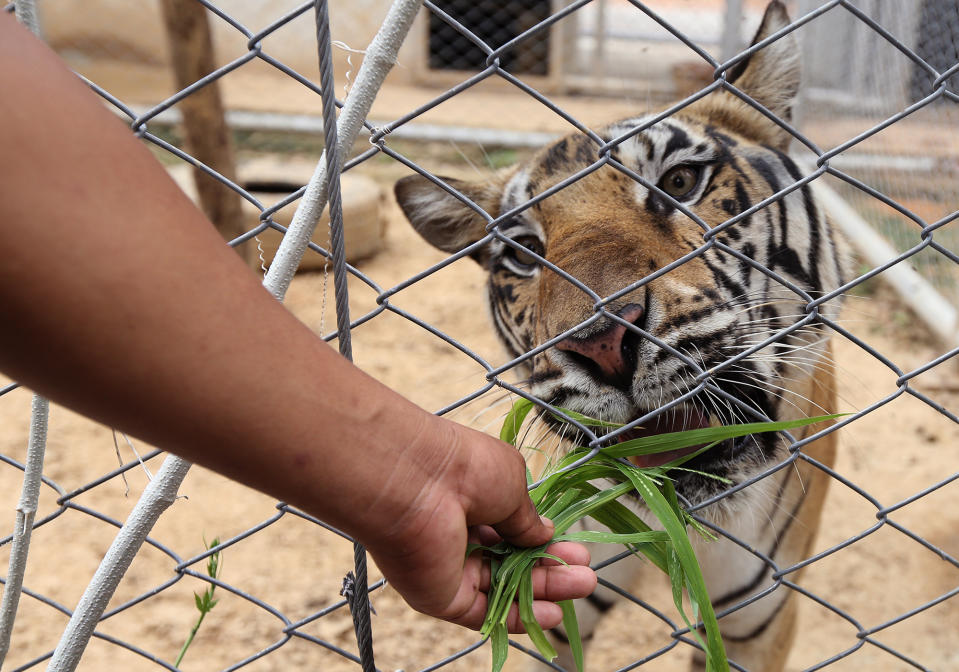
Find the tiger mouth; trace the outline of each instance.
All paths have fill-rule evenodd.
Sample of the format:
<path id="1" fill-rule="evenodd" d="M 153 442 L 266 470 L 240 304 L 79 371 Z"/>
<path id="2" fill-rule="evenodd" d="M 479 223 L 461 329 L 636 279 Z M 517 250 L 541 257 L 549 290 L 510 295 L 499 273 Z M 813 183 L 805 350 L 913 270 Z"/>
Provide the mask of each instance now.
<path id="1" fill-rule="evenodd" d="M 624 441 L 683 431 L 708 428 L 714 424 L 708 415 L 696 409 L 683 408 L 678 410 L 662 413 L 643 425 L 628 430 L 617 436 L 617 441 Z M 636 465 L 643 468 L 661 466 L 696 452 L 702 448 L 704 444 L 700 444 L 681 449 L 646 455 L 639 455 L 628 458 Z"/>
<path id="2" fill-rule="evenodd" d="M 647 437 L 719 426 L 725 424 L 721 419 L 695 408 L 683 406 L 676 409 L 662 413 L 643 424 L 618 433 L 608 441 L 607 445 Z M 752 438 L 751 434 L 734 439 L 728 439 L 721 441 L 708 450 L 683 463 L 686 468 L 707 471 L 709 465 L 728 460 L 743 449 Z M 658 453 L 634 456 L 629 458 L 632 463 L 641 468 L 659 467 L 692 454 L 703 448 L 705 444 L 700 444 L 689 447 Z M 599 437 L 612 433 L 616 429 L 610 428 Z M 570 425 L 563 423 L 557 423 L 568 430 Z M 648 412 L 641 412 L 635 419 L 642 417 Z M 580 436 L 576 439 L 585 441 L 586 436 Z"/>

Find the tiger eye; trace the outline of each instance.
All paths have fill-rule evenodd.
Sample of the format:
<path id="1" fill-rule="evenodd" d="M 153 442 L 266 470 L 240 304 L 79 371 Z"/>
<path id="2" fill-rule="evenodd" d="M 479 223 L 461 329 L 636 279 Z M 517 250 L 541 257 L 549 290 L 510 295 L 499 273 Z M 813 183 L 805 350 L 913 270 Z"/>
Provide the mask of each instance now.
<path id="1" fill-rule="evenodd" d="M 666 172 L 660 182 L 660 188 L 674 198 L 681 198 L 690 194 L 699 182 L 699 168 L 686 165 L 681 165 L 673 168 Z"/>
<path id="2" fill-rule="evenodd" d="M 527 254 L 524 250 L 511 247 L 507 247 L 504 253 L 510 256 L 523 267 L 536 267 L 539 263 L 538 259 L 530 254 Z M 519 236 L 513 240 L 534 254 L 542 256 L 544 251 L 542 244 L 536 236 L 525 236 Z"/>

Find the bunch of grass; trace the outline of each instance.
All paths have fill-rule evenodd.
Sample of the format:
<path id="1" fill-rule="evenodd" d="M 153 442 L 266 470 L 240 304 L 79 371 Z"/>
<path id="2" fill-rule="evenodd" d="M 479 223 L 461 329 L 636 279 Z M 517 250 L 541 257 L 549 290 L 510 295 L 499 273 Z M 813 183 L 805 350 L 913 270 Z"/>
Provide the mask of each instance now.
<path id="1" fill-rule="evenodd" d="M 709 540 L 714 536 L 680 506 L 669 471 L 677 470 L 693 471 L 681 465 L 725 440 L 753 434 L 786 430 L 837 417 L 823 416 L 792 421 L 744 424 L 704 428 L 632 439 L 602 448 L 591 460 L 570 468 L 590 451 L 585 448 L 575 448 L 554 464 L 549 464 L 540 482 L 529 493 L 539 513 L 553 519 L 556 534 L 550 543 L 565 541 L 622 544 L 631 551 L 646 558 L 669 576 L 674 604 L 693 637 L 706 652 L 707 672 L 724 672 L 730 670 L 718 624 L 687 530 L 688 526 Z M 491 557 L 491 582 L 487 615 L 480 634 L 491 640 L 494 672 L 502 669 L 508 653 L 507 614 L 513 602 L 517 601 L 521 622 L 541 655 L 551 661 L 557 653 L 533 616 L 532 568 L 540 559 L 562 560 L 546 552 L 546 546 L 525 549 L 502 542 L 494 546 L 471 545 L 467 553 L 482 549 Z M 579 672 L 584 670 L 583 650 L 573 601 L 560 602 L 564 614 L 563 625 Z M 522 425 L 534 404 L 522 398 L 515 403 L 502 426 L 501 439 L 515 446 Z M 624 458 L 679 450 L 701 445 L 696 451 L 659 466 L 640 468 Z M 664 529 L 655 531 L 618 499 L 630 493 L 637 494 Z M 568 531 L 573 524 L 588 516 L 609 530 Z M 617 427 L 571 411 L 560 409 L 565 415 L 586 426 Z M 687 594 L 692 614 L 688 613 L 683 598 Z M 603 490 L 595 483 L 604 483 L 609 485 Z M 532 476 L 527 473 L 528 483 L 533 486 Z"/>

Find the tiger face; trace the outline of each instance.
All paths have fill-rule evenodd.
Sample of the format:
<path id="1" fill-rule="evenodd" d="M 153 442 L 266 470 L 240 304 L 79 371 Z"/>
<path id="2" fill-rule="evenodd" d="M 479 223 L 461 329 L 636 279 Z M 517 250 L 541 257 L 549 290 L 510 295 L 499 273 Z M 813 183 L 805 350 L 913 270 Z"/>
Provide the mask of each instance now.
<path id="1" fill-rule="evenodd" d="M 790 34 L 755 53 L 726 76 L 728 82 L 758 106 L 721 87 L 669 115 L 656 111 L 616 122 L 592 134 L 576 133 L 556 141 L 524 163 L 481 184 L 444 179 L 458 197 L 417 175 L 396 184 L 397 201 L 417 231 L 438 248 L 452 252 L 465 249 L 488 270 L 488 301 L 497 335 L 525 369 L 530 394 L 551 404 L 628 427 L 619 438 L 763 419 L 789 419 L 812 412 L 807 402 L 818 371 L 828 365 L 824 320 L 836 319 L 837 301 L 815 304 L 815 300 L 840 286 L 844 275 L 842 245 L 805 185 L 791 190 L 804 176 L 786 153 L 792 136 L 759 108 L 787 122 L 799 82 L 798 48 Z M 724 443 L 696 457 L 690 467 L 738 483 L 784 457 L 785 441 L 774 436 L 758 435 Z M 678 488 L 691 501 L 703 501 L 729 485 L 689 472 L 679 477 Z M 764 20 L 757 41 L 789 23 L 782 6 L 775 2 Z M 641 466 L 664 464 L 680 455 L 668 453 L 636 459 Z"/>

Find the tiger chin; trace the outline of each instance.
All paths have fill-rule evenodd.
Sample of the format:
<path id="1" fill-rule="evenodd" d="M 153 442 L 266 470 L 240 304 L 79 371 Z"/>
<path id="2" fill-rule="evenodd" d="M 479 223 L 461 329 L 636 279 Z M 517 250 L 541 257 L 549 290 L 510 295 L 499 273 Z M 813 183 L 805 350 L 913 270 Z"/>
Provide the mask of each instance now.
<path id="1" fill-rule="evenodd" d="M 525 162 L 479 183 L 440 178 L 476 208 L 420 175 L 408 176 L 395 185 L 396 198 L 413 227 L 431 244 L 450 253 L 465 250 L 488 271 L 487 297 L 495 331 L 515 357 L 551 342 L 524 365 L 530 394 L 547 402 L 611 422 L 643 424 L 626 432 L 630 436 L 766 418 L 780 420 L 837 412 L 828 323 L 838 317 L 836 298 L 808 309 L 809 303 L 843 285 L 847 263 L 842 242 L 805 185 L 753 212 L 753 207 L 803 178 L 787 154 L 792 135 L 743 98 L 720 87 L 652 125 L 660 110 L 613 123 L 591 137 L 581 132 L 556 141 Z M 721 444 L 695 458 L 688 467 L 724 478 L 726 482 L 687 472 L 677 477 L 677 490 L 691 504 L 709 503 L 698 513 L 734 538 L 695 542 L 731 661 L 753 672 L 776 672 L 784 667 L 795 632 L 796 600 L 774 574 L 807 558 L 830 477 L 804 459 L 795 460 L 786 438 L 759 435 Z M 799 47 L 791 32 L 754 53 L 726 74 L 728 84 L 787 123 L 800 82 Z M 615 596 L 601 589 L 577 608 L 585 641 Z M 781 2 L 769 4 L 753 45 L 788 25 L 790 20 Z M 801 454 L 829 467 L 835 459 L 834 433 L 802 446 Z M 632 589 L 636 563 L 618 562 L 603 577 Z M 576 669 L 557 632 L 560 667 Z M 677 457 L 668 453 L 644 462 L 652 466 Z M 693 657 L 693 670 L 705 669 L 698 651 Z M 730 609 L 766 590 L 766 595 L 740 608 Z M 793 433 L 799 441 L 822 426 Z M 795 583 L 798 570 L 782 578 Z M 596 165 L 608 147 L 608 161 Z M 742 489 L 737 485 L 765 475 Z"/>

